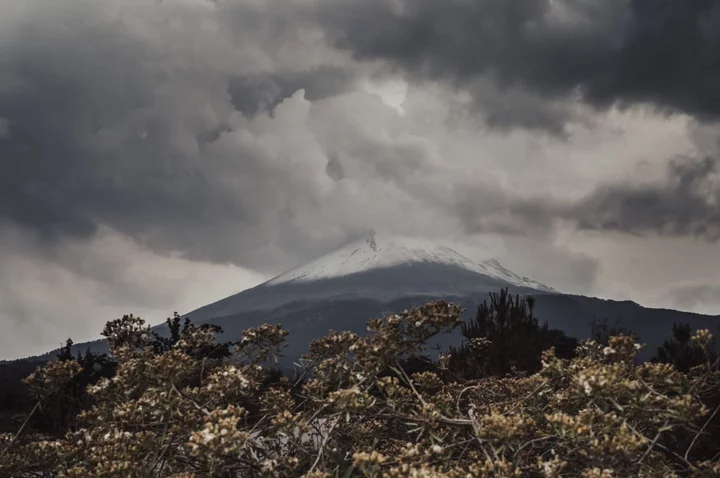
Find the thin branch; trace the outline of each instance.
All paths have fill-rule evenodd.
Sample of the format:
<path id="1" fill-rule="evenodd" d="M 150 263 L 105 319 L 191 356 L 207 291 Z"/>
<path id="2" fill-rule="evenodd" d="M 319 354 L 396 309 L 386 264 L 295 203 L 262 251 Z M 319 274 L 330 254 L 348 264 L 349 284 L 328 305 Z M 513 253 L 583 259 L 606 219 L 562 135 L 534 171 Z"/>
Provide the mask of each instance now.
<path id="1" fill-rule="evenodd" d="M 659 429 L 656 435 L 646 450 L 636 464 L 641 465 L 644 460 L 651 452 L 657 443 L 665 428 L 669 422 L 667 419 Z"/>
<path id="2" fill-rule="evenodd" d="M 32 410 L 23 423 L 20 428 L 10 441 L 8 444 L 0 454 L 1 459 L 9 450 L 15 442 L 31 419 L 35 412 L 39 409 L 40 405 L 40 401 L 38 400 Z"/>
<path id="3" fill-rule="evenodd" d="M 467 391 L 481 387 L 483 385 L 472 385 L 474 386 L 469 386 L 462 389 L 459 393 L 456 402 L 456 410 L 458 414 L 458 415 L 462 415 L 462 413 L 460 409 L 460 405 L 461 399 L 464 393 Z"/>
<path id="4" fill-rule="evenodd" d="M 542 437 L 534 439 L 528 441 L 522 445 L 514 452 L 513 457 L 514 458 L 526 447 L 535 443 L 555 438 L 558 438 L 554 435 L 543 437 Z"/>
<path id="5" fill-rule="evenodd" d="M 308 472 L 308 475 L 312 473 L 319 463 L 322 457 L 325 448 L 334 429 L 339 422 L 340 418 L 336 417 L 327 434 L 323 440 L 319 450 L 315 461 Z"/>
<path id="6" fill-rule="evenodd" d="M 709 418 L 705 423 L 701 429 L 695 436 L 685 453 L 684 458 L 687 460 L 690 452 L 694 446 L 697 440 L 701 435 L 709 424 L 713 419 L 720 409 L 720 405 L 718 405 L 712 414 Z"/>
<path id="7" fill-rule="evenodd" d="M 197 409 L 207 416 L 211 415 L 211 414 L 208 410 L 197 403 L 193 398 L 179 390 L 173 382 L 172 387 L 173 391 L 174 391 L 179 395 L 184 398 L 190 401 L 196 408 Z"/>
<path id="8" fill-rule="evenodd" d="M 671 450 L 666 447 L 660 443 L 656 442 L 655 446 L 674 456 L 684 464 L 692 469 L 696 468 L 694 465 L 682 456 Z M 623 421 L 636 435 L 645 439 L 645 440 L 650 441 L 646 436 L 641 433 L 627 421 Z"/>
<path id="9" fill-rule="evenodd" d="M 390 367 L 394 370 L 399 371 L 405 380 L 419 400 L 423 407 L 427 409 L 427 404 L 423 398 L 416 389 L 408 375 L 407 375 L 397 359 L 396 358 L 396 363 L 398 368 Z"/>
<path id="10" fill-rule="evenodd" d="M 162 447 L 155 452 L 155 457 L 152 467 L 150 467 L 146 476 L 151 476 L 155 469 L 160 463 L 171 444 L 171 440 L 166 446 L 167 435 L 169 427 L 169 423 L 166 423 L 164 427 L 162 438 L 160 445 Z"/>

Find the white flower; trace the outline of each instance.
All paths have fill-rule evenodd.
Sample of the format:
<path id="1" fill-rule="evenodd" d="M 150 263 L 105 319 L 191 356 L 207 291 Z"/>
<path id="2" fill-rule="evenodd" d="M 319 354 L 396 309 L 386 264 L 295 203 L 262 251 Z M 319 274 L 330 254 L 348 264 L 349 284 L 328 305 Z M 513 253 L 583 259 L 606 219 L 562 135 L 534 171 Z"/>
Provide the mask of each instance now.
<path id="1" fill-rule="evenodd" d="M 204 442 L 207 443 L 213 439 L 215 438 L 215 436 L 209 429 L 205 428 L 201 431 L 201 434 Z"/>

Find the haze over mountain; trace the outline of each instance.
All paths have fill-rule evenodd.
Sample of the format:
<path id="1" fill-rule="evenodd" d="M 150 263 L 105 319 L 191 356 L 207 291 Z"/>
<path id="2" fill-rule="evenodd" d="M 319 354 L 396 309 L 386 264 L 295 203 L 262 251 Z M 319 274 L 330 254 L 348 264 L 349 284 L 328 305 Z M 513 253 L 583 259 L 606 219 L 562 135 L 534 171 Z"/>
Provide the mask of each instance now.
<path id="1" fill-rule="evenodd" d="M 589 322 L 594 318 L 620 319 L 620 325 L 633 330 L 648 347 L 643 355 L 646 359 L 668 335 L 674 322 L 690 323 L 694 328 L 717 328 L 720 318 L 671 310 L 649 309 L 630 301 L 615 301 L 564 294 L 549 286 L 512 272 L 493 259 L 475 262 L 454 250 L 422 239 L 371 234 L 348 243 L 319 258 L 291 269 L 264 283 L 184 314 L 196 323 L 212 323 L 225 329 L 221 340 L 238 340 L 245 329 L 265 323 L 280 324 L 289 331 L 288 344 L 280 365 L 288 366 L 306 351 L 311 340 L 326 335 L 329 330 L 347 330 L 363 334 L 368 319 L 422 304 L 431 300 L 444 299 L 463 305 L 468 315 L 493 292 L 506 288 L 511 292 L 536 297 L 535 316 L 574 337 L 585 338 L 589 333 Z M 437 338 L 432 345 L 455 345 L 460 341 L 458 333 Z M 105 342 L 91 343 L 93 351 L 106 351 Z M 77 344 L 77 350 L 85 350 L 88 344 Z M 162 333 L 166 326 L 161 325 L 154 328 Z"/>

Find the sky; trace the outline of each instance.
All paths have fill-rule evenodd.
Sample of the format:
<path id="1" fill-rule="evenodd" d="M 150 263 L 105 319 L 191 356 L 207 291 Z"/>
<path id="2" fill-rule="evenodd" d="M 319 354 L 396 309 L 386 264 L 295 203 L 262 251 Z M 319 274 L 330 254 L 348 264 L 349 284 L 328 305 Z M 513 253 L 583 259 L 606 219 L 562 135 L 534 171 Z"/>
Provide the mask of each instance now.
<path id="1" fill-rule="evenodd" d="M 231 0 L 0 0 L 0 327 L 0 359 L 43 353 L 70 337 L 77 341 L 97 338 L 105 322 L 131 312 L 155 324 L 176 311 L 185 312 L 257 284 L 369 230 L 441 241 L 477 260 L 494 257 L 510 269 L 568 293 L 633 300 L 644 305 L 719 314 L 720 303 L 720 0 Z"/>

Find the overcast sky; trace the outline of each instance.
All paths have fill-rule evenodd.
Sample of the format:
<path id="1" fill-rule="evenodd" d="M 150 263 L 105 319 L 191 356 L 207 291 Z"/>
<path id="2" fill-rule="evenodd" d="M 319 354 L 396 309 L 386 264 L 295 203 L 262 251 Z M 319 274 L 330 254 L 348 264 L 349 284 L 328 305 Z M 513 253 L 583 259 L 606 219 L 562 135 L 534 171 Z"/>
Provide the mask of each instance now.
<path id="1" fill-rule="evenodd" d="M 133 312 L 156 324 L 175 311 L 184 312 L 254 285 L 370 229 L 443 241 L 476 259 L 498 258 L 506 267 L 567 292 L 637 301 L 644 305 L 720 314 L 720 1 L 707 0 L 0 0 L 0 359 L 45 352 L 71 335 L 77 342 L 97 337 L 105 321 Z"/>

